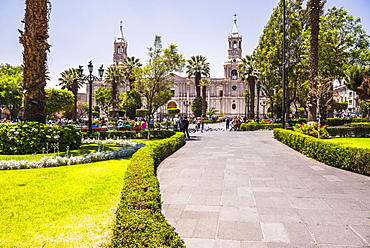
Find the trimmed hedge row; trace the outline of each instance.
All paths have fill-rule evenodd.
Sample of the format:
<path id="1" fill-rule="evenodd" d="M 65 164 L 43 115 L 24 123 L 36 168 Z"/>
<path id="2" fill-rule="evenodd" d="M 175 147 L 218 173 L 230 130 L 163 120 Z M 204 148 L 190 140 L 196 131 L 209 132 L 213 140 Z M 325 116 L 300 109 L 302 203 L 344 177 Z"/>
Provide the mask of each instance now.
<path id="1" fill-rule="evenodd" d="M 265 130 L 271 130 L 277 128 L 281 128 L 281 124 L 279 123 L 270 123 L 272 124 L 266 123 L 257 123 L 252 122 L 248 123 L 242 123 L 240 127 L 240 130 L 243 131 L 248 131 Z"/>
<path id="2" fill-rule="evenodd" d="M 322 121 L 322 125 L 323 124 L 330 126 L 342 126 L 346 124 L 346 123 L 361 122 L 369 122 L 370 120 L 366 118 L 327 118 L 327 119 Z"/>
<path id="3" fill-rule="evenodd" d="M 361 126 L 355 126 L 347 127 L 349 126 L 341 127 L 326 127 L 327 130 L 330 135 L 330 136 L 335 137 L 337 136 L 342 137 L 351 137 L 355 136 L 356 137 L 360 137 L 369 136 L 370 134 L 370 127 L 369 125 L 365 126 L 359 125 Z"/>
<path id="4" fill-rule="evenodd" d="M 125 175 L 124 186 L 122 192 L 122 196 L 116 214 L 116 222 L 113 231 L 111 247 L 185 247 L 184 241 L 178 236 L 173 227 L 168 224 L 161 212 L 161 200 L 159 187 L 159 183 L 156 177 L 156 169 L 160 162 L 185 144 L 183 133 L 177 133 L 171 137 L 148 145 L 142 148 L 132 156 L 131 162 Z"/>
<path id="5" fill-rule="evenodd" d="M 139 132 L 141 133 L 137 133 L 134 131 L 111 131 L 97 132 L 93 132 L 90 137 L 91 138 L 107 139 L 117 137 L 128 139 L 146 138 L 147 140 L 148 136 L 148 131 L 146 130 L 144 131 Z M 151 130 L 151 138 L 157 138 L 162 139 L 171 137 L 175 132 L 171 130 Z M 87 138 L 87 134 L 88 133 L 84 132 L 82 133 L 84 138 Z"/>
<path id="6" fill-rule="evenodd" d="M 305 155 L 328 165 L 356 172 L 361 174 L 370 175 L 370 149 L 357 148 L 338 145 L 327 142 L 322 139 L 318 139 L 313 137 L 289 130 L 279 129 L 274 129 L 274 138 Z"/>

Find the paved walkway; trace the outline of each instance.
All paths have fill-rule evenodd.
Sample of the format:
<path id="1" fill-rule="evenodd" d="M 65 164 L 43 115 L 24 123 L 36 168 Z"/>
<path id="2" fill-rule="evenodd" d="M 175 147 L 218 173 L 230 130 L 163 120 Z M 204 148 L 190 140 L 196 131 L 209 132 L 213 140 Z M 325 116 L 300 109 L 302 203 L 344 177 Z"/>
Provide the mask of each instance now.
<path id="1" fill-rule="evenodd" d="M 271 131 L 251 132 L 238 132 L 218 131 L 193 134 L 191 140 L 182 148 L 163 162 L 158 169 L 158 177 L 160 181 L 164 213 L 168 221 L 185 241 L 188 248 L 224 247 L 228 248 L 297 247 L 370 247 L 370 177 L 360 175 L 324 165 L 300 154 L 273 139 Z"/>

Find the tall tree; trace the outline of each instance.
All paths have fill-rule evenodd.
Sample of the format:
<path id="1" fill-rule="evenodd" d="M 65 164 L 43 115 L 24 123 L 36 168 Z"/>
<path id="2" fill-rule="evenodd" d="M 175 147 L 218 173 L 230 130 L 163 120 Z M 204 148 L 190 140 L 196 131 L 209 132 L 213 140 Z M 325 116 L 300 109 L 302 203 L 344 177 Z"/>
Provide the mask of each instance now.
<path id="1" fill-rule="evenodd" d="M 312 121 L 316 120 L 317 100 L 317 96 L 315 92 L 318 86 L 318 81 L 317 83 L 318 78 L 319 48 L 319 32 L 320 28 L 319 27 L 321 8 L 321 0 L 309 0 L 308 3 L 309 15 L 310 37 L 310 49 L 309 72 L 309 81 L 310 83 L 309 88 L 309 92 L 307 102 L 308 112 L 308 116 L 307 120 Z"/>
<path id="2" fill-rule="evenodd" d="M 161 37 L 156 35 L 153 47 L 149 47 L 149 59 L 147 65 L 143 69 L 142 77 L 138 81 L 138 91 L 144 96 L 147 110 L 148 110 L 148 119 L 154 118 L 153 117 L 158 108 L 166 104 L 172 97 L 171 90 L 171 83 L 167 77 L 175 72 L 180 72 L 184 65 L 185 61 L 182 54 L 178 53 L 177 45 L 171 43 L 166 49 L 162 49 L 161 44 Z M 150 138 L 150 129 L 148 137 Z"/>
<path id="3" fill-rule="evenodd" d="M 60 73 L 61 77 L 58 80 L 62 90 L 67 90 L 72 92 L 74 96 L 74 102 L 73 107 L 71 112 L 71 116 L 67 116 L 68 119 L 72 119 L 75 121 L 77 117 L 77 107 L 78 95 L 78 91 L 84 84 L 83 80 L 78 76 L 78 69 L 74 68 L 70 68 Z"/>
<path id="4" fill-rule="evenodd" d="M 206 91 L 207 93 L 207 87 L 211 85 L 211 82 L 208 80 L 204 78 L 200 80 L 200 85 L 202 88 L 202 115 L 203 117 L 206 116 L 208 105 L 207 100 L 207 96 Z"/>
<path id="5" fill-rule="evenodd" d="M 47 41 L 49 37 L 48 32 L 49 25 L 48 24 L 51 7 L 50 1 L 46 0 L 26 0 L 25 19 L 22 21 L 25 25 L 25 31 L 20 31 L 20 43 L 24 46 L 23 57 L 24 79 L 24 119 L 30 121 L 45 122 L 45 93 L 44 89 L 46 85 L 46 71 L 47 51 L 49 51 L 50 46 Z"/>
<path id="6" fill-rule="evenodd" d="M 95 91 L 94 96 L 94 98 L 96 105 L 100 107 L 100 108 L 105 114 L 107 117 L 109 114 L 109 109 L 112 105 L 112 87 L 100 87 Z"/>
<path id="7" fill-rule="evenodd" d="M 49 116 L 52 114 L 59 112 L 66 112 L 71 110 L 74 104 L 74 97 L 72 92 L 71 91 L 56 89 L 51 88 L 49 89 L 45 89 L 45 96 L 46 104 L 45 111 L 47 116 Z"/>
<path id="8" fill-rule="evenodd" d="M 113 117 L 116 117 L 117 97 L 117 91 L 118 85 L 123 83 L 125 78 L 123 70 L 121 68 L 113 66 L 110 66 L 106 71 L 105 81 L 106 83 L 110 83 L 112 86 L 112 103 L 113 113 Z"/>
<path id="9" fill-rule="evenodd" d="M 130 119 L 134 119 L 136 114 L 136 109 L 140 109 L 142 105 L 141 97 L 139 92 L 135 88 L 136 78 L 141 76 L 142 70 L 142 65 L 139 60 L 133 56 L 125 59 L 121 65 L 125 77 L 129 82 L 130 89 L 126 92 L 119 96 L 122 101 L 120 104 L 123 109 L 124 109 L 126 114 Z"/>
<path id="10" fill-rule="evenodd" d="M 12 120 L 16 120 L 20 111 L 22 107 L 23 94 L 22 90 L 23 86 L 23 71 L 21 66 L 14 67 L 8 64 L 2 65 L 1 63 L 0 68 L 0 104 L 6 107 L 10 111 L 10 115 Z"/>
<path id="11" fill-rule="evenodd" d="M 189 78 L 194 75 L 195 79 L 196 93 L 196 97 L 201 97 L 201 88 L 200 81 L 202 76 L 209 77 L 210 75 L 210 69 L 209 65 L 211 65 L 207 62 L 205 61 L 208 59 L 201 55 L 195 55 L 197 56 L 192 56 L 190 60 L 187 60 L 186 70 L 186 74 L 187 72 Z"/>
<path id="12" fill-rule="evenodd" d="M 136 81 L 136 77 L 140 75 L 142 64 L 141 64 L 139 59 L 133 56 L 131 57 L 126 57 L 122 64 L 121 63 L 122 69 L 125 77 L 129 82 L 130 86 L 130 90 L 134 88 L 134 82 Z"/>
<path id="13" fill-rule="evenodd" d="M 249 109 L 248 114 L 249 112 L 249 118 L 254 118 L 255 114 L 255 92 L 256 82 L 258 78 L 258 69 L 253 55 L 246 55 L 245 58 L 242 58 L 242 62 L 238 65 L 239 69 L 238 72 L 241 77 L 242 81 L 247 81 L 249 86 L 250 100 Z"/>

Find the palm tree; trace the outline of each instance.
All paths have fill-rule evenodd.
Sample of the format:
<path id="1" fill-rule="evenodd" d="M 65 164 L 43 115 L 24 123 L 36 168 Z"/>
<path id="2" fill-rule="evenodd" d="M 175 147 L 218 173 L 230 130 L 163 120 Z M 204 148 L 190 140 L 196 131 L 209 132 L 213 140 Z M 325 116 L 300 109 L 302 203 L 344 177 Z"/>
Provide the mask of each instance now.
<path id="1" fill-rule="evenodd" d="M 201 87 L 202 85 L 202 116 L 205 116 L 207 112 L 207 108 L 208 106 L 206 98 L 206 94 L 207 86 L 210 86 L 211 84 L 209 80 L 205 79 L 201 79 L 200 82 Z"/>
<path id="2" fill-rule="evenodd" d="M 142 65 L 139 61 L 139 59 L 132 56 L 133 57 L 128 57 L 123 61 L 121 65 L 124 73 L 125 78 L 129 81 L 130 89 L 133 89 L 134 87 L 134 82 L 135 82 L 137 77 L 140 72 L 141 67 Z"/>
<path id="3" fill-rule="evenodd" d="M 123 83 L 125 78 L 123 70 L 121 68 L 113 66 L 111 66 L 106 70 L 105 82 L 110 83 L 112 86 L 112 102 L 113 114 L 114 118 L 116 116 L 117 96 L 117 90 L 118 84 L 119 84 Z"/>
<path id="4" fill-rule="evenodd" d="M 256 63 L 253 55 L 246 55 L 245 58 L 242 58 L 242 63 L 238 65 L 239 69 L 238 72 L 241 76 L 241 80 L 243 81 L 247 81 L 249 86 L 250 97 L 249 112 L 249 116 L 250 118 L 254 118 L 255 112 L 254 114 L 255 102 L 254 103 L 255 95 L 255 89 L 256 81 L 258 78 L 258 71 L 256 67 Z"/>
<path id="5" fill-rule="evenodd" d="M 24 48 L 23 55 L 24 81 L 23 85 L 24 93 L 24 120 L 29 121 L 45 122 L 45 99 L 46 71 L 47 51 L 49 51 L 50 46 L 47 41 L 49 37 L 48 32 L 49 25 L 48 24 L 51 5 L 50 1 L 46 0 L 26 0 L 25 15 L 23 22 L 25 25 L 25 31 L 20 31 L 20 42 Z"/>
<path id="6" fill-rule="evenodd" d="M 204 56 L 200 55 L 195 55 L 197 56 L 192 56 L 190 60 L 187 60 L 187 64 L 186 66 L 188 77 L 194 76 L 195 78 L 196 92 L 196 97 L 201 97 L 201 86 L 200 84 L 201 76 L 209 77 L 210 75 L 210 69 L 209 65 L 211 65 L 205 60 L 207 60 Z"/>
<path id="7" fill-rule="evenodd" d="M 78 94 L 78 90 L 83 86 L 84 82 L 80 78 L 78 75 L 78 69 L 74 68 L 68 68 L 70 69 L 63 71 L 60 75 L 62 76 L 57 80 L 60 81 L 59 86 L 63 86 L 60 88 L 63 89 L 71 91 L 74 95 L 74 105 L 71 114 L 71 119 L 76 120 L 77 116 L 77 108 Z"/>

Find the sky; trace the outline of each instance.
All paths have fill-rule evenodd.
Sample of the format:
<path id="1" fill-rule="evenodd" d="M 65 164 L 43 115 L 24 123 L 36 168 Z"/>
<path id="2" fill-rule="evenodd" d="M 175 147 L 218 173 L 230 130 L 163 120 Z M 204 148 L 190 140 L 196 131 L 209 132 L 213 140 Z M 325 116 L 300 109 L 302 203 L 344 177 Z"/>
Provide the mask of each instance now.
<path id="1" fill-rule="evenodd" d="M 223 64 L 227 59 L 227 38 L 231 33 L 233 25 L 234 14 L 237 14 L 237 24 L 239 32 L 243 37 L 243 56 L 250 54 L 257 45 L 263 29 L 269 19 L 274 7 L 278 4 L 279 0 L 135 0 L 51 0 L 52 6 L 50 18 L 49 43 L 52 47 L 47 62 L 51 80 L 47 82 L 47 87 L 53 87 L 58 88 L 58 79 L 62 71 L 82 64 L 87 71 L 87 64 L 91 59 L 93 63 L 95 76 L 99 66 L 103 64 L 105 69 L 113 63 L 113 43 L 119 32 L 120 20 L 123 24 L 124 37 L 128 40 L 128 56 L 136 56 L 144 65 L 149 56 L 147 48 L 153 45 L 155 35 L 162 35 L 162 44 L 164 48 L 171 43 L 178 44 L 178 51 L 183 54 L 186 59 L 199 54 L 205 56 L 210 64 L 211 72 L 211 77 L 223 78 Z M 21 21 L 24 17 L 25 0 L 0 0 L 0 63 L 8 63 L 12 65 L 21 65 L 23 48 L 19 43 L 19 34 L 18 29 L 25 30 Z M 356 18 L 360 17 L 364 29 L 370 35 L 370 0 L 328 0 L 324 8 L 329 8 L 333 6 L 342 7 Z"/>

